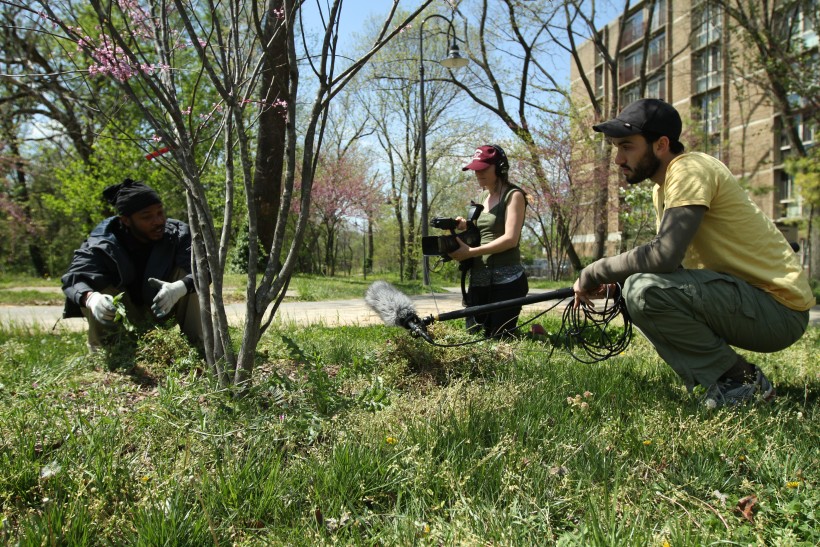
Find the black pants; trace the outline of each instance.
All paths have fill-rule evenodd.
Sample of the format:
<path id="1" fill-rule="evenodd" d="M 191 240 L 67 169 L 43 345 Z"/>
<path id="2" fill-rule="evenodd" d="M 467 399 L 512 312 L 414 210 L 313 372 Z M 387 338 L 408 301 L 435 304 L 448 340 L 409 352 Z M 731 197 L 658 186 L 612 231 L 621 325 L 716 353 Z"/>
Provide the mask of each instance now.
<path id="1" fill-rule="evenodd" d="M 492 312 L 469 317 L 466 319 L 467 331 L 475 333 L 482 331 L 485 337 L 497 336 L 506 337 L 512 335 L 516 328 L 521 306 L 503 309 Z M 492 285 L 485 287 L 470 287 L 465 302 L 468 307 L 498 302 L 526 296 L 528 292 L 528 283 L 526 274 L 522 274 L 519 278 L 509 283 Z"/>

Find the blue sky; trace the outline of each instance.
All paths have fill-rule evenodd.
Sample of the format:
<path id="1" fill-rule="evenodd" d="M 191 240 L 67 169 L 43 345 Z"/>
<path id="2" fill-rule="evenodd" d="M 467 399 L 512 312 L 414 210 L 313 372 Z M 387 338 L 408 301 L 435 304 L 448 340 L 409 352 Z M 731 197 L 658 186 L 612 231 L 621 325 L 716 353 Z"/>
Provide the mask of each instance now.
<path id="1" fill-rule="evenodd" d="M 387 14 L 392 4 L 392 0 L 343 0 L 340 22 L 340 43 L 342 51 L 346 50 L 348 45 L 354 40 L 355 34 L 360 32 L 366 22 L 377 14 L 380 20 Z M 625 0 L 604 1 L 597 2 L 596 13 L 599 24 L 610 22 L 621 11 Z M 318 16 L 317 0 L 307 0 L 302 9 L 306 28 L 318 31 L 322 30 Z M 553 60 L 556 70 L 567 73 L 564 78 L 568 84 L 569 76 L 569 55 L 564 59 Z M 432 8 L 436 10 L 443 15 L 449 15 L 449 8 L 445 0 L 440 0 L 432 4 Z M 419 5 L 419 0 L 402 0 L 400 6 L 407 11 Z M 331 0 L 318 0 L 325 8 Z M 469 21 L 470 25 L 477 21 Z M 462 7 L 467 8 L 466 2 Z"/>

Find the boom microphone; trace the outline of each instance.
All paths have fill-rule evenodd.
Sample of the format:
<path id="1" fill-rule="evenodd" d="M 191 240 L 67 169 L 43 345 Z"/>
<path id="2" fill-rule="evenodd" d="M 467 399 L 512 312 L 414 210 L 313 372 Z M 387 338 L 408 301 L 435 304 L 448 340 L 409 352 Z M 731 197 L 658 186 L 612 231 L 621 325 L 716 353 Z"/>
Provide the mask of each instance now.
<path id="1" fill-rule="evenodd" d="M 398 326 L 407 329 L 415 336 L 420 336 L 429 342 L 434 342 L 427 332 L 423 322 L 416 313 L 412 300 L 406 295 L 385 281 L 376 281 L 366 290 L 365 301 L 381 318 L 387 326 Z"/>

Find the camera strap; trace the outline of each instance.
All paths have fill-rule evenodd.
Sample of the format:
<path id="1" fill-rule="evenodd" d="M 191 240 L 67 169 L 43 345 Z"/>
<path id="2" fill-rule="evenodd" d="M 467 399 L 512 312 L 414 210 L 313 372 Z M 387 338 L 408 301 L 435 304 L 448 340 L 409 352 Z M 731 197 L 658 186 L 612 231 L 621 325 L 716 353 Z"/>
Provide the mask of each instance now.
<path id="1" fill-rule="evenodd" d="M 459 264 L 459 269 L 461 272 L 461 282 L 460 282 L 463 301 L 466 303 L 468 299 L 467 292 L 466 280 L 468 273 L 472 268 L 474 259 L 470 258 L 463 261 Z"/>

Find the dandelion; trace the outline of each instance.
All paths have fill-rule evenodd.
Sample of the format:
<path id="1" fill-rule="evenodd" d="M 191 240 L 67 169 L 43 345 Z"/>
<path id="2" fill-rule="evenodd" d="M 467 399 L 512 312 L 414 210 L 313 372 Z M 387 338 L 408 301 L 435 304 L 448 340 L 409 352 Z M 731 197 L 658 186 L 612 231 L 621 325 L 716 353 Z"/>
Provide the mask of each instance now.
<path id="1" fill-rule="evenodd" d="M 800 486 L 800 482 L 798 481 L 790 481 L 786 483 L 787 488 L 794 489 L 798 488 Z"/>
<path id="2" fill-rule="evenodd" d="M 146 475 L 144 476 L 142 476 L 140 480 L 142 481 L 140 482 L 147 483 L 150 479 L 150 477 Z"/>
<path id="3" fill-rule="evenodd" d="M 745 462 L 746 460 L 746 456 L 744 455 L 740 455 L 739 457 L 738 455 L 738 460 L 742 462 Z"/>
<path id="4" fill-rule="evenodd" d="M 662 547 L 671 547 L 671 545 L 668 540 L 664 539 L 664 541 L 662 543 Z"/>
<path id="5" fill-rule="evenodd" d="M 648 446 L 652 444 L 652 440 L 650 439 L 648 439 L 643 441 L 643 445 Z"/>
<path id="6" fill-rule="evenodd" d="M 42 467 L 40 473 L 40 479 L 46 480 L 58 474 L 61 470 L 61 466 L 55 461 L 54 461 Z"/>
<path id="7" fill-rule="evenodd" d="M 714 490 L 712 494 L 723 506 L 725 506 L 727 499 L 727 495 L 722 493 L 718 490 Z"/>
<path id="8" fill-rule="evenodd" d="M 386 436 L 385 442 L 389 445 L 394 445 L 399 441 L 395 437 L 389 436 L 387 438 Z"/>

